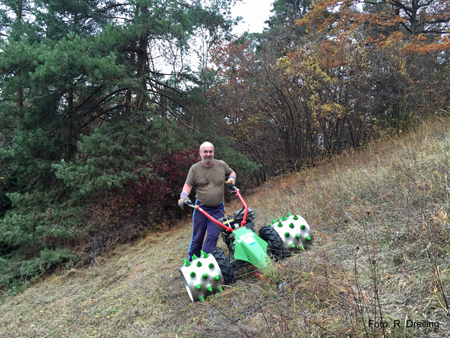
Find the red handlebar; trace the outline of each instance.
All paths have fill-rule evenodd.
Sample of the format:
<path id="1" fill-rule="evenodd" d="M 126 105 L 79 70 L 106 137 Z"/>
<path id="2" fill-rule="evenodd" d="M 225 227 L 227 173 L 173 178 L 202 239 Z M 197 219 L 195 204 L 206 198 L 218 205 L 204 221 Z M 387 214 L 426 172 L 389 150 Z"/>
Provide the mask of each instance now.
<path id="1" fill-rule="evenodd" d="M 226 225 L 219 222 L 211 216 L 199 206 L 191 203 L 186 203 L 186 205 L 198 210 L 209 219 L 216 224 L 229 232 L 231 232 L 238 229 L 233 229 L 230 227 Z M 233 185 L 231 187 L 236 194 L 240 201 L 243 205 L 245 211 L 244 212 L 244 217 L 241 223 L 241 227 L 245 225 L 248 212 L 248 207 L 246 203 L 240 193 L 238 188 L 237 188 Z"/>
<path id="2" fill-rule="evenodd" d="M 241 195 L 239 191 L 239 189 L 235 188 L 236 194 L 243 205 L 244 207 L 244 217 L 241 223 L 241 227 L 245 225 L 246 223 L 247 216 L 248 212 L 248 207 L 246 203 Z"/>
<path id="3" fill-rule="evenodd" d="M 233 230 L 232 228 L 223 224 L 219 222 L 211 216 L 199 206 L 197 205 L 195 205 L 194 208 L 198 210 L 209 219 L 216 224 L 224 229 L 228 230 L 226 231 L 232 232 Z"/>

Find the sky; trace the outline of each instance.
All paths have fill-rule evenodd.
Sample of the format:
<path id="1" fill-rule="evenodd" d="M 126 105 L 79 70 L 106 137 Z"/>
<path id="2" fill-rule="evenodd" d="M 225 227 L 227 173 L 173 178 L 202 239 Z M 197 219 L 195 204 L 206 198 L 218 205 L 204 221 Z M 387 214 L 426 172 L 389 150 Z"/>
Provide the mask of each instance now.
<path id="1" fill-rule="evenodd" d="M 238 26 L 234 28 L 233 32 L 237 34 L 242 34 L 243 32 L 248 30 L 251 33 L 261 33 L 264 27 L 268 27 L 264 23 L 264 21 L 268 20 L 270 15 L 271 15 L 270 11 L 272 8 L 272 4 L 274 0 L 243 0 L 236 3 L 232 10 L 232 16 L 235 17 L 239 16 L 243 17 L 243 21 Z"/>

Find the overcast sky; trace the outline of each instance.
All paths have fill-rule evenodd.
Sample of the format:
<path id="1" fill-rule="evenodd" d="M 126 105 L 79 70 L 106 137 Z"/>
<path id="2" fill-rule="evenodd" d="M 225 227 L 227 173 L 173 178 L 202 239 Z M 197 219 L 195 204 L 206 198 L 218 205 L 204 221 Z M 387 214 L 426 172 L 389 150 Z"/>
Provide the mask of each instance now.
<path id="1" fill-rule="evenodd" d="M 252 33 L 262 33 L 264 26 L 264 21 L 268 20 L 270 15 L 271 15 L 270 11 L 272 8 L 272 4 L 274 0 L 243 0 L 237 3 L 232 10 L 232 15 L 235 17 L 239 16 L 243 17 L 243 21 L 234 30 L 235 34 L 240 34 L 247 30 Z"/>

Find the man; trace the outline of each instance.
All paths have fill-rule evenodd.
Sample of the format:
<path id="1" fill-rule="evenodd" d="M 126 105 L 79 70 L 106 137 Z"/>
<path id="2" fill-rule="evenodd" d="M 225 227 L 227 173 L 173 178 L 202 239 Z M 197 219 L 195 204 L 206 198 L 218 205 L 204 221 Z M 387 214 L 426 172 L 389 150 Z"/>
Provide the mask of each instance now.
<path id="1" fill-rule="evenodd" d="M 183 207 L 183 204 L 187 199 L 194 185 L 196 189 L 196 204 L 201 206 L 206 212 L 214 218 L 218 219 L 224 216 L 224 182 L 226 177 L 228 177 L 227 183 L 235 184 L 236 176 L 235 172 L 223 161 L 214 159 L 214 146 L 209 142 L 204 142 L 200 147 L 199 153 L 202 160 L 190 167 L 189 172 L 178 202 L 179 207 Z M 216 246 L 220 232 L 216 225 L 200 212 L 194 209 L 193 220 L 193 231 L 188 253 L 188 260 L 191 261 L 194 254 L 199 258 L 201 250 L 207 253 Z M 205 242 L 203 242 L 206 231 L 207 234 Z"/>

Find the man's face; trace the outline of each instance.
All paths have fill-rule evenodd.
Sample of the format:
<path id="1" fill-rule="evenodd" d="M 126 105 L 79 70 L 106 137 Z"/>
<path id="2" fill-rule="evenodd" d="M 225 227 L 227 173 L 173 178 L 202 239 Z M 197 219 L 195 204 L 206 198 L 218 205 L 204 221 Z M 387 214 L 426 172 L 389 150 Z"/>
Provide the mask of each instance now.
<path id="1" fill-rule="evenodd" d="M 211 164 L 213 160 L 214 156 L 214 151 L 213 146 L 209 145 L 204 145 L 200 151 L 200 155 L 202 160 L 205 164 Z"/>

